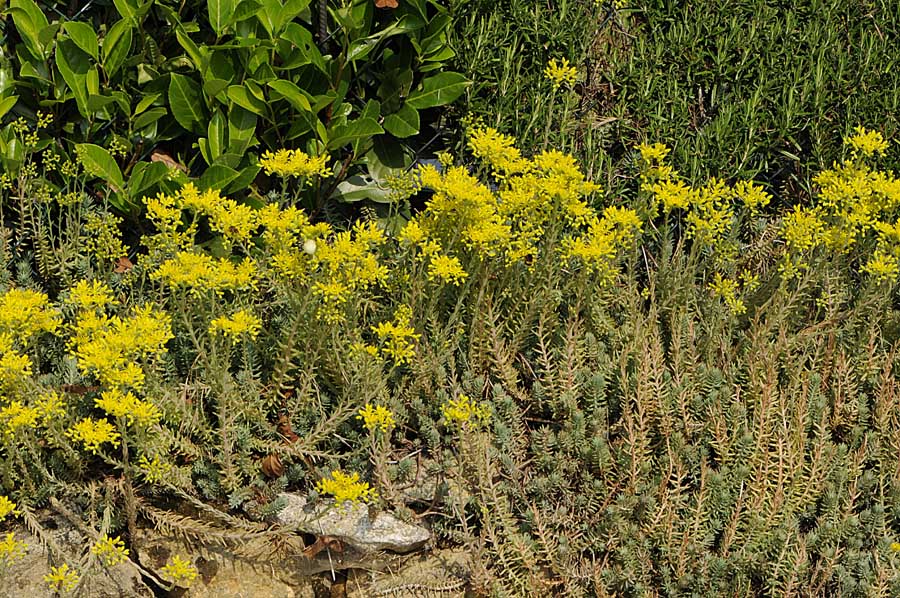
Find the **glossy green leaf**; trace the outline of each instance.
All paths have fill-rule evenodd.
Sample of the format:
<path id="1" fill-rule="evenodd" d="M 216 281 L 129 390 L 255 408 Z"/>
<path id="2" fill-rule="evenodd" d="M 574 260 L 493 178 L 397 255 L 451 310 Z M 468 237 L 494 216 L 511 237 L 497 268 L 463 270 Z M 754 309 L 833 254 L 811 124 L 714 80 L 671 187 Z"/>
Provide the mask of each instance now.
<path id="1" fill-rule="evenodd" d="M 0 100 L 0 118 L 1 118 L 14 107 L 18 100 L 18 96 L 11 96 Z"/>
<path id="2" fill-rule="evenodd" d="M 121 191 L 124 187 L 124 182 L 122 173 L 118 165 L 107 150 L 95 144 L 83 143 L 85 144 L 76 144 L 75 148 L 79 160 L 86 172 L 105 181 L 116 191 Z"/>
<path id="3" fill-rule="evenodd" d="M 198 185 L 201 190 L 211 189 L 222 190 L 231 182 L 238 177 L 239 173 L 235 170 L 227 166 L 218 164 L 214 164 L 207 169 L 201 176 L 198 181 Z"/>
<path id="4" fill-rule="evenodd" d="M 399 138 L 405 138 L 415 135 L 419 132 L 420 124 L 420 119 L 418 111 L 407 104 L 403 104 L 398 111 L 385 117 L 383 125 L 386 131 Z"/>
<path id="5" fill-rule="evenodd" d="M 258 99 L 252 94 L 248 92 L 247 88 L 237 85 L 228 86 L 227 93 L 228 98 L 239 106 L 260 116 L 266 117 L 266 103 Z"/>
<path id="6" fill-rule="evenodd" d="M 196 82 L 181 74 L 171 73 L 168 91 L 169 103 L 173 116 L 180 125 L 189 131 L 194 131 L 205 118 L 202 106 L 202 99 Z"/>
<path id="7" fill-rule="evenodd" d="M 82 50 L 88 54 L 95 60 L 99 60 L 99 45 L 97 36 L 92 27 L 85 22 L 65 22 L 63 26 L 66 32 L 75 44 Z"/>
<path id="8" fill-rule="evenodd" d="M 128 20 L 122 19 L 114 24 L 109 30 L 103 41 L 102 48 L 102 66 L 108 77 L 112 78 L 124 62 L 131 48 L 132 42 L 132 25 Z"/>
<path id="9" fill-rule="evenodd" d="M 89 117 L 91 113 L 87 105 L 89 95 L 87 83 L 88 74 L 91 69 L 90 56 L 77 47 L 74 42 L 68 39 L 58 41 L 55 54 L 57 67 L 68 87 L 74 95 L 78 109 L 82 116 Z"/>
<path id="10" fill-rule="evenodd" d="M 32 0 L 10 0 L 10 8 L 6 10 L 12 17 L 13 23 L 27 49 L 36 58 L 44 60 L 44 46 L 40 40 L 40 31 L 47 26 L 46 18 L 37 6 Z"/>
<path id="11" fill-rule="evenodd" d="M 257 116 L 252 112 L 238 106 L 232 106 L 228 116 L 228 139 L 229 141 L 228 152 L 240 155 L 246 152 L 249 147 L 255 143 L 255 132 L 257 124 Z"/>
<path id="12" fill-rule="evenodd" d="M 207 129 L 207 135 L 210 158 L 211 162 L 215 160 L 225 151 L 226 147 L 227 120 L 221 110 L 216 110 L 209 122 Z"/>
<path id="13" fill-rule="evenodd" d="M 136 117 L 133 121 L 133 129 L 138 131 L 154 123 L 161 118 L 170 112 L 164 107 L 157 107 L 145 111 Z"/>
<path id="14" fill-rule="evenodd" d="M 298 110 L 312 112 L 313 110 L 307 94 L 291 81 L 281 79 L 268 82 L 269 87 L 281 95 Z"/>
<path id="15" fill-rule="evenodd" d="M 423 80 L 419 88 L 411 93 L 407 99 L 406 104 L 415 109 L 424 109 L 448 104 L 460 97 L 471 83 L 463 75 L 453 72 L 444 72 Z"/>
<path id="16" fill-rule="evenodd" d="M 208 0 L 207 5 L 210 24 L 217 35 L 221 36 L 231 19 L 235 9 L 235 0 Z"/>
<path id="17" fill-rule="evenodd" d="M 336 149 L 360 139 L 368 138 L 383 133 L 384 129 L 373 119 L 369 118 L 363 118 L 343 124 L 339 124 L 333 127 L 329 132 L 328 148 L 332 149 Z"/>

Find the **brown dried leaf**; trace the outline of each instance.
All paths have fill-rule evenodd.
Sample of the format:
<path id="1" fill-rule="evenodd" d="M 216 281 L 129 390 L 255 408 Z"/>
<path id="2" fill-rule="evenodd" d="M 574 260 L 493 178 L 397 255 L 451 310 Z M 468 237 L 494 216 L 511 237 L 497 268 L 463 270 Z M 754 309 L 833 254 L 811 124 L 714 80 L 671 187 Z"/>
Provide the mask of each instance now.
<path id="1" fill-rule="evenodd" d="M 151 153 L 150 158 L 151 162 L 162 162 L 169 168 L 176 168 L 186 173 L 190 172 L 186 167 L 178 162 L 168 154 L 159 150 L 155 150 Z"/>

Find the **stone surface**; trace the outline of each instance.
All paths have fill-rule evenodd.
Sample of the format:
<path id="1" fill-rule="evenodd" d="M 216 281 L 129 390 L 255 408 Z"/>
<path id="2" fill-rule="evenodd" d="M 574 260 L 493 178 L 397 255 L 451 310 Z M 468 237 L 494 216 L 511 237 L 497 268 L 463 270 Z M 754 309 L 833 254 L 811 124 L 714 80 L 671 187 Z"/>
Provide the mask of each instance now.
<path id="1" fill-rule="evenodd" d="M 404 553 L 419 549 L 431 539 L 431 533 L 425 528 L 404 522 L 388 513 L 380 512 L 371 517 L 367 505 L 346 503 L 341 508 L 329 502 L 310 506 L 305 497 L 289 493 L 283 493 L 279 497 L 286 502 L 286 507 L 278 513 L 277 519 L 279 523 L 318 536 L 327 536 L 337 538 L 348 545 L 364 553 L 379 551 L 389 551 Z"/>
<path id="2" fill-rule="evenodd" d="M 248 559 L 218 546 L 203 545 L 143 530 L 140 535 L 140 549 L 138 553 L 140 564 L 160 578 L 162 569 L 173 555 L 178 555 L 191 561 L 197 569 L 199 574 L 185 591 L 179 591 L 178 596 L 191 598 L 316 598 L 315 586 L 318 580 L 307 578 L 283 567 L 281 561 L 271 561 L 260 559 Z M 300 572 L 308 575 L 315 566 Z"/>
<path id="3" fill-rule="evenodd" d="M 369 571 L 355 570 L 348 573 L 346 586 L 348 598 L 399 597 L 411 596 L 453 598 L 466 596 L 472 569 L 470 554 L 464 550 L 458 549 L 439 550 L 407 557 L 398 557 L 383 571 Z"/>
<path id="4" fill-rule="evenodd" d="M 27 553 L 0 570 L 0 598 L 51 598 L 56 596 L 48 587 L 43 578 L 50 573 L 50 567 L 64 564 L 57 560 L 51 562 L 50 556 L 39 540 L 21 525 L 7 530 L 14 532 L 17 539 L 28 544 Z M 110 568 L 99 567 L 91 574 L 80 570 L 83 580 L 77 596 L 84 598 L 153 598 L 153 593 L 144 582 L 138 568 L 127 561 Z M 48 517 L 40 517 L 50 535 L 57 544 L 71 555 L 82 555 L 85 540 L 82 535 L 64 522 Z M 68 563 L 70 567 L 77 569 L 77 563 Z"/>

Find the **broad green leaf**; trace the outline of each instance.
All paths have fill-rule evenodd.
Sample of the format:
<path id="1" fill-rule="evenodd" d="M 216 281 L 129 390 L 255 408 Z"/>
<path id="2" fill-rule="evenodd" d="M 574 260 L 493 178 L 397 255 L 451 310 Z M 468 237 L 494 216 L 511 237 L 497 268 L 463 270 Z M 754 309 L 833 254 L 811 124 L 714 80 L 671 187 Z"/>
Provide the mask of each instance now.
<path id="1" fill-rule="evenodd" d="M 76 144 L 75 148 L 79 161 L 87 173 L 102 179 L 110 185 L 114 191 L 121 191 L 124 187 L 124 182 L 122 173 L 119 167 L 111 155 L 106 149 L 94 144 L 85 143 L 83 144 Z"/>
<path id="2" fill-rule="evenodd" d="M 0 118 L 1 118 L 14 107 L 18 100 L 18 96 L 11 96 L 0 100 Z"/>
<path id="3" fill-rule="evenodd" d="M 226 140 L 227 122 L 225 117 L 221 110 L 216 110 L 207 127 L 207 134 L 210 159 L 212 161 L 216 160 L 226 149 Z"/>
<path id="4" fill-rule="evenodd" d="M 168 114 L 169 111 L 163 107 L 156 107 L 145 111 L 133 119 L 133 129 L 138 131 L 154 123 L 164 116 Z"/>
<path id="5" fill-rule="evenodd" d="M 95 94 L 90 94 L 87 101 L 87 106 L 91 113 L 101 110 L 110 104 L 116 101 L 114 97 Z"/>
<path id="6" fill-rule="evenodd" d="M 138 24 L 137 19 L 138 19 L 140 6 L 136 0 L 112 0 L 117 10 L 123 19 L 130 21 L 135 26 Z"/>
<path id="7" fill-rule="evenodd" d="M 130 51 L 132 43 L 132 25 L 128 20 L 122 19 L 114 24 L 109 30 L 103 41 L 102 48 L 102 66 L 108 77 L 113 77 L 125 60 Z"/>
<path id="8" fill-rule="evenodd" d="M 198 125 L 205 120 L 200 92 L 195 81 L 183 75 L 172 73 L 170 77 L 170 84 L 168 90 L 168 98 L 172 113 L 177 122 L 188 131 L 195 131 Z"/>
<path id="9" fill-rule="evenodd" d="M 374 119 L 368 118 L 363 118 L 343 124 L 339 124 L 333 127 L 329 132 L 328 149 L 336 149 L 358 140 L 375 136 L 384 132 L 382 128 Z"/>
<path id="10" fill-rule="evenodd" d="M 231 182 L 238 177 L 239 173 L 230 167 L 218 164 L 210 166 L 199 178 L 198 185 L 201 190 L 211 189 L 222 190 Z"/>
<path id="11" fill-rule="evenodd" d="M 92 27 L 86 23 L 70 21 L 63 24 L 63 26 L 66 32 L 75 44 L 95 60 L 99 60 L 99 45 L 97 36 Z"/>
<path id="12" fill-rule="evenodd" d="M 422 109 L 445 105 L 455 101 L 471 83 L 463 75 L 453 72 L 444 72 L 423 80 L 419 88 L 411 93 L 407 99 L 406 104 L 415 109 Z"/>
<path id="13" fill-rule="evenodd" d="M 78 48 L 72 40 L 66 39 L 58 41 L 55 54 L 57 67 L 68 87 L 75 97 L 79 112 L 85 117 L 90 117 L 91 113 L 87 105 L 89 95 L 87 82 L 88 74 L 91 69 L 90 59 L 89 55 Z"/>
<path id="14" fill-rule="evenodd" d="M 235 7 L 235 0 L 208 0 L 207 4 L 210 23 L 217 35 L 221 36 L 233 15 Z"/>
<path id="15" fill-rule="evenodd" d="M 405 138 L 415 135 L 419 132 L 420 124 L 420 119 L 418 111 L 407 104 L 403 104 L 397 112 L 386 116 L 383 123 L 385 130 L 398 138 Z"/>
<path id="16" fill-rule="evenodd" d="M 227 92 L 227 96 L 239 106 L 256 114 L 261 116 L 266 117 L 266 103 L 258 99 L 252 94 L 248 92 L 247 88 L 237 85 L 228 86 Z"/>
<path id="17" fill-rule="evenodd" d="M 257 14 L 261 7 L 261 5 L 255 0 L 240 0 L 237 4 L 233 13 L 227 21 L 226 25 L 229 25 L 243 21 Z"/>
<path id="18" fill-rule="evenodd" d="M 177 26 L 175 30 L 176 37 L 179 43 L 183 48 L 193 63 L 195 68 L 201 72 L 205 72 L 208 66 L 209 60 L 208 50 L 205 46 L 201 48 L 197 46 L 189 36 L 183 27 Z"/>
<path id="19" fill-rule="evenodd" d="M 32 56 L 43 61 L 44 59 L 44 47 L 40 40 L 40 32 L 42 28 L 46 26 L 46 18 L 37 6 L 30 0 L 11 0 L 10 7 L 7 11 L 12 17 L 14 25 L 26 47 Z M 32 14 L 33 10 L 39 13 L 44 20 L 44 25 L 35 22 L 35 18 Z"/>
<path id="20" fill-rule="evenodd" d="M 251 165 L 248 166 L 240 170 L 238 175 L 228 186 L 224 191 L 231 194 L 243 191 L 251 185 L 257 176 L 261 168 L 256 163 L 256 158 L 251 156 Z"/>
<path id="21" fill-rule="evenodd" d="M 251 112 L 239 106 L 232 106 L 228 116 L 228 138 L 229 142 L 228 153 L 232 153 L 240 155 L 244 154 L 251 145 L 255 144 L 255 140 L 254 136 L 257 124 L 257 116 Z"/>
<path id="22" fill-rule="evenodd" d="M 140 100 L 134 110 L 133 116 L 137 116 L 143 112 L 148 108 L 159 98 L 161 94 L 156 93 L 152 93 L 145 96 Z"/>
<path id="23" fill-rule="evenodd" d="M 227 104 L 227 102 L 224 98 L 219 96 L 229 87 L 230 82 L 222 79 L 212 78 L 204 81 L 203 86 L 203 91 L 209 97 L 219 99 L 222 103 Z"/>
<path id="24" fill-rule="evenodd" d="M 269 87 L 281 95 L 298 110 L 304 111 L 312 113 L 313 110 L 307 94 L 291 81 L 281 79 L 268 82 Z"/>

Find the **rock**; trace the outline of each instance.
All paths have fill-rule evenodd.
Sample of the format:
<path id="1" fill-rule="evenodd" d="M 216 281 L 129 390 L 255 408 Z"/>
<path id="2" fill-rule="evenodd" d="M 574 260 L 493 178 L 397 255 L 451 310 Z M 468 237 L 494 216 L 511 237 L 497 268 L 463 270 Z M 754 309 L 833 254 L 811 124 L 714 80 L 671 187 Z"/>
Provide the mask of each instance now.
<path id="1" fill-rule="evenodd" d="M 0 575 L 0 598 L 51 598 L 55 596 L 43 578 L 50 573 L 50 567 L 64 564 L 56 559 L 51 563 L 47 550 L 41 546 L 41 542 L 21 525 L 8 530 L 15 533 L 15 539 L 27 543 L 27 553 L 6 566 Z M 154 594 L 144 582 L 138 568 L 129 560 L 109 568 L 100 565 L 92 572 L 78 571 L 83 580 L 78 596 L 84 598 L 153 598 Z M 45 514 L 40 517 L 42 524 L 46 524 L 47 532 L 60 547 L 74 557 L 82 555 L 86 541 L 79 532 L 62 520 L 57 520 Z M 78 562 L 67 564 L 77 570 Z"/>
<path id="2" fill-rule="evenodd" d="M 373 596 L 440 596 L 444 598 L 462 597 L 466 595 L 472 570 L 471 554 L 463 548 L 447 549 L 409 557 L 399 557 L 391 565 L 388 572 L 354 570 L 349 573 L 346 584 L 348 598 L 367 598 Z"/>
<path id="3" fill-rule="evenodd" d="M 240 556 L 222 547 L 194 543 L 148 531 L 143 529 L 139 536 L 139 559 L 142 566 L 162 579 L 161 571 L 173 554 L 189 559 L 200 573 L 185 592 L 177 594 L 185 598 L 220 598 L 231 597 L 254 598 L 316 598 L 315 586 L 320 581 L 296 574 L 296 568 L 286 569 L 279 560 L 252 559 Z M 320 571 L 322 567 L 310 567 L 300 572 L 308 575 Z"/>
<path id="4" fill-rule="evenodd" d="M 309 505 L 305 497 L 289 493 L 283 493 L 278 496 L 287 504 L 278 514 L 277 521 L 284 526 L 294 527 L 304 532 L 320 536 L 334 537 L 364 553 L 379 551 L 389 551 L 404 553 L 419 549 L 429 541 L 431 536 L 429 531 L 422 527 L 404 522 L 388 513 L 379 512 L 372 518 L 366 505 L 346 503 L 341 507 L 328 503 Z"/>

